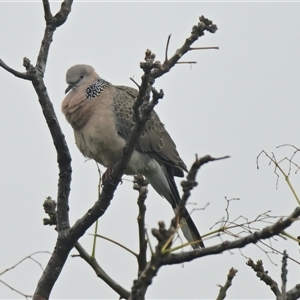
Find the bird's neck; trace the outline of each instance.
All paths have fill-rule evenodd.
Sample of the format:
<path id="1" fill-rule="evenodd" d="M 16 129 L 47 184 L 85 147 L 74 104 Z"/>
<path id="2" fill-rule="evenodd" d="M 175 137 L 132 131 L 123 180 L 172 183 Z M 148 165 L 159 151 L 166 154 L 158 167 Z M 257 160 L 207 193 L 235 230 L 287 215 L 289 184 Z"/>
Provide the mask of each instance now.
<path id="1" fill-rule="evenodd" d="M 92 99 L 98 97 L 103 90 L 111 84 L 105 80 L 101 78 L 98 78 L 98 79 L 87 87 L 85 92 L 88 99 Z"/>

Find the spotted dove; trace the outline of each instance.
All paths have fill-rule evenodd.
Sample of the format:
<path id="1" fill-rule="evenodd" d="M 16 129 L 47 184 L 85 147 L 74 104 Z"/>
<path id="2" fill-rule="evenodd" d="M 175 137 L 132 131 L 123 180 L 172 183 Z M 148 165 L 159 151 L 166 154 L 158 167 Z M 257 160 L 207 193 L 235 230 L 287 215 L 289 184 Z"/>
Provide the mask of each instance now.
<path id="1" fill-rule="evenodd" d="M 62 110 L 74 131 L 76 144 L 84 156 L 93 159 L 104 166 L 110 168 L 121 158 L 123 149 L 126 141 L 129 137 L 134 124 L 133 117 L 133 104 L 138 94 L 137 90 L 130 87 L 113 85 L 99 77 L 92 66 L 80 64 L 72 67 L 66 72 L 66 81 L 68 85 L 65 93 L 68 93 L 62 103 Z M 183 171 L 187 171 L 186 165 L 179 156 L 174 143 L 155 111 L 153 110 L 125 171 L 127 175 L 143 174 L 156 191 L 168 201 L 176 213 L 180 197 L 173 176 L 183 177 Z M 201 237 L 187 210 L 184 209 L 181 221 L 181 228 L 188 242 L 199 241 L 191 246 L 195 248 L 204 247 Z"/>

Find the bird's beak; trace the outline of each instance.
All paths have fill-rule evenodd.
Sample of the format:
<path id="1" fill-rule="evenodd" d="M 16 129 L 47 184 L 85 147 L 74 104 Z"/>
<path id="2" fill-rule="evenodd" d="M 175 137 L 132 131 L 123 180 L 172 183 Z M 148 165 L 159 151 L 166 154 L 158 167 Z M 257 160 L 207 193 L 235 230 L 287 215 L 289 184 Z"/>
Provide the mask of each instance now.
<path id="1" fill-rule="evenodd" d="M 73 85 L 69 85 L 65 91 L 65 94 L 69 92 L 73 87 Z"/>

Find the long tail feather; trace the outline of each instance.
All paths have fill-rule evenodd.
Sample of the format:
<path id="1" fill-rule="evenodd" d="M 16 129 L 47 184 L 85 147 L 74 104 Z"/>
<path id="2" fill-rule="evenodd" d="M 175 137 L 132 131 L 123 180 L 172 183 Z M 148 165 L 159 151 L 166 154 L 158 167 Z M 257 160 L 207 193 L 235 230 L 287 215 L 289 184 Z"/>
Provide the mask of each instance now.
<path id="1" fill-rule="evenodd" d="M 161 195 L 168 200 L 168 201 L 172 206 L 175 214 L 177 214 L 180 197 L 176 184 L 174 180 L 173 168 L 170 166 L 161 164 L 158 168 L 156 173 L 152 172 L 145 174 L 150 183 L 157 192 Z M 201 247 L 205 247 L 200 234 L 188 211 L 184 208 L 181 218 L 180 223 L 181 229 L 184 235 L 188 242 L 193 242 L 197 241 L 198 242 L 191 245 L 195 249 Z"/>

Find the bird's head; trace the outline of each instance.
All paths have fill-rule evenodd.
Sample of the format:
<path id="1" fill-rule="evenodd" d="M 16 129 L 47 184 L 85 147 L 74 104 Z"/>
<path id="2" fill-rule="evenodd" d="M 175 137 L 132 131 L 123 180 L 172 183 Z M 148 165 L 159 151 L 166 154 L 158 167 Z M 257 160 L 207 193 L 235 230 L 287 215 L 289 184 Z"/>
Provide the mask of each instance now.
<path id="1" fill-rule="evenodd" d="M 66 88 L 65 93 L 68 93 L 71 89 L 75 89 L 83 84 L 89 83 L 99 78 L 99 77 L 92 66 L 83 64 L 73 65 L 70 69 L 69 68 L 66 74 L 66 81 L 68 85 L 67 90 Z"/>

